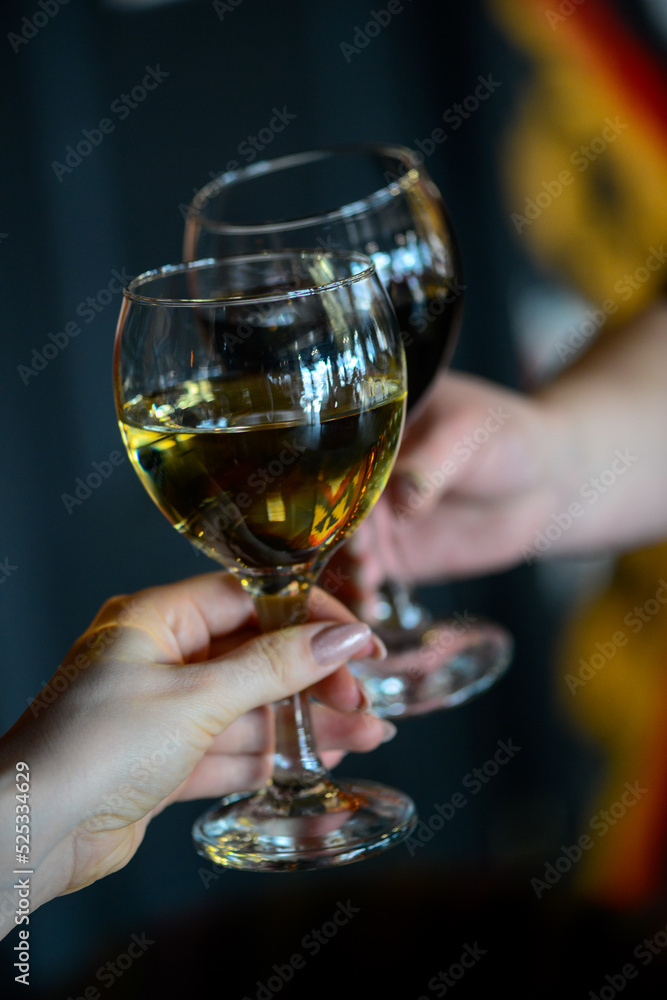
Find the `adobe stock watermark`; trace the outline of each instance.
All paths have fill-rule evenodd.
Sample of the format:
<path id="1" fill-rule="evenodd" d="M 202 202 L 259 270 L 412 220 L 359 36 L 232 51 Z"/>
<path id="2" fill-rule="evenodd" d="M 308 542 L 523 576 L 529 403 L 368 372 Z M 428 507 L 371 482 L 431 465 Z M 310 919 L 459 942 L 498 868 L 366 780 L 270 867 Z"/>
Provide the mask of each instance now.
<path id="1" fill-rule="evenodd" d="M 355 25 L 352 42 L 343 41 L 339 43 L 340 50 L 347 64 L 351 63 L 353 57 L 359 54 L 368 47 L 372 40 L 380 34 L 390 24 L 394 17 L 402 13 L 405 8 L 401 0 L 389 0 L 386 6 L 379 10 L 371 9 L 369 13 L 369 19 L 363 26 Z"/>
<path id="2" fill-rule="evenodd" d="M 124 951 L 98 968 L 95 974 L 95 981 L 106 989 L 111 988 L 138 959 L 142 957 L 151 945 L 155 944 L 154 940 L 148 938 L 145 931 L 140 934 L 133 933 Z M 85 988 L 80 996 L 75 997 L 71 995 L 66 1000 L 101 1000 L 102 994 L 95 984 L 91 984 Z"/>
<path id="3" fill-rule="evenodd" d="M 477 616 L 473 615 L 466 609 L 462 614 L 455 610 L 447 620 L 447 627 L 433 631 L 433 638 L 429 639 L 428 632 L 424 638 L 426 646 L 425 651 L 419 654 L 419 665 L 410 666 L 406 671 L 406 675 L 413 681 L 421 680 L 425 676 L 444 658 L 444 654 L 449 653 L 451 647 L 459 644 L 460 639 L 470 631 L 479 620 Z"/>
<path id="4" fill-rule="evenodd" d="M 244 0 L 213 0 L 213 8 L 216 13 L 218 18 L 221 22 L 224 21 L 225 15 L 232 13 L 241 6 Z"/>
<path id="5" fill-rule="evenodd" d="M 404 843 L 412 858 L 416 851 L 432 840 L 435 834 L 444 828 L 445 823 L 450 821 L 468 804 L 469 798 L 460 791 L 456 791 L 446 802 L 434 805 L 434 813 L 426 820 L 420 819 L 413 833 Z M 469 791 L 471 797 L 476 795 L 499 773 L 500 769 L 511 761 L 522 748 L 513 744 L 512 738 L 505 740 L 498 740 L 496 752 L 480 766 L 473 769 L 464 776 L 461 782 L 462 786 Z"/>
<path id="6" fill-rule="evenodd" d="M 457 474 L 461 466 L 489 442 L 495 433 L 499 431 L 512 416 L 502 405 L 497 407 L 487 407 L 486 416 L 474 430 L 465 435 L 454 444 L 451 451 L 452 457 L 447 459 L 437 468 L 430 473 L 423 476 L 411 491 L 406 504 L 396 503 L 392 505 L 393 513 L 397 520 L 402 523 L 423 506 L 426 500 L 443 487 L 448 479 Z"/>
<path id="7" fill-rule="evenodd" d="M 233 499 L 223 499 L 209 510 L 200 524 L 202 541 L 213 549 L 221 541 L 225 542 L 226 534 L 230 526 L 242 524 L 245 516 L 244 512 L 266 493 L 266 502 L 269 516 L 269 520 L 284 517 L 284 503 L 278 495 L 272 498 L 270 487 L 285 471 L 301 457 L 306 447 L 294 441 L 283 439 L 281 448 L 265 467 L 259 467 L 249 475 L 246 481 L 249 492 L 240 492 L 235 494 Z"/>
<path id="8" fill-rule="evenodd" d="M 437 127 L 424 139 L 415 139 L 414 144 L 425 157 L 432 155 L 436 147 L 446 142 L 451 132 L 456 132 L 466 120 L 470 118 L 489 97 L 499 89 L 503 82 L 492 79 L 494 74 L 490 73 L 485 77 L 478 74 L 477 81 L 477 86 L 460 102 L 455 103 L 442 113 L 442 118 L 448 129 Z"/>
<path id="9" fill-rule="evenodd" d="M 278 134 L 284 131 L 287 126 L 297 118 L 297 114 L 289 111 L 285 104 L 281 108 L 274 106 L 267 124 L 263 126 L 255 133 L 247 135 L 238 145 L 236 151 L 240 159 L 230 159 L 222 170 L 208 172 L 209 181 L 204 188 L 193 187 L 192 208 L 201 209 L 205 201 L 216 196 L 226 183 L 222 179 L 225 175 L 253 162 L 273 141 Z M 176 208 L 183 218 L 187 217 L 191 205 L 181 202 Z"/>
<path id="10" fill-rule="evenodd" d="M 439 998 L 446 996 L 447 992 L 460 981 L 470 969 L 474 968 L 480 959 L 488 953 L 487 949 L 482 949 L 476 940 L 473 945 L 465 944 L 458 960 L 454 962 L 445 970 L 439 970 L 428 982 L 428 989 L 430 993 Z M 416 1000 L 431 1000 L 423 994 Z"/>
<path id="11" fill-rule="evenodd" d="M 548 551 L 572 526 L 578 520 L 586 513 L 587 507 L 578 501 L 572 501 L 563 512 L 550 514 L 550 523 L 541 531 L 536 531 L 532 546 L 522 546 L 522 555 L 528 565 Z M 601 472 L 598 476 L 592 477 L 580 486 L 579 495 L 587 501 L 588 507 L 594 506 L 639 459 L 639 456 L 632 454 L 628 448 L 623 451 L 617 449 L 614 458 L 609 467 Z"/>
<path id="12" fill-rule="evenodd" d="M 70 144 L 65 148 L 64 163 L 56 160 L 51 162 L 51 167 L 58 181 L 62 183 L 64 176 L 71 173 L 103 142 L 105 137 L 115 131 L 117 122 L 108 117 L 103 117 L 92 129 L 84 128 L 81 132 L 82 138 L 76 141 L 76 146 Z M 139 83 L 132 87 L 129 93 L 125 92 L 111 102 L 109 110 L 119 121 L 124 121 L 159 85 L 170 76 L 170 73 L 161 69 L 159 62 L 155 67 L 145 66 L 145 74 Z"/>
<path id="13" fill-rule="evenodd" d="M 19 33 L 9 32 L 7 38 L 11 47 L 15 53 L 19 52 L 21 46 L 26 45 L 59 13 L 62 7 L 68 4 L 71 0 L 38 0 L 37 9 L 29 16 L 21 17 L 21 27 Z"/>
<path id="14" fill-rule="evenodd" d="M 18 566 L 11 563 L 9 557 L 5 557 L 5 559 L 0 562 L 0 585 L 4 583 L 10 576 L 18 570 Z"/>
<path id="15" fill-rule="evenodd" d="M 572 359 L 578 355 L 589 340 L 595 337 L 598 331 L 606 322 L 607 318 L 618 311 L 618 300 L 609 297 L 601 303 L 599 308 L 587 309 L 584 318 L 578 326 L 570 326 L 567 338 L 558 342 L 555 347 L 561 361 Z M 627 273 L 613 285 L 620 301 L 628 302 L 634 293 L 650 280 L 652 275 L 663 268 L 667 258 L 667 252 L 663 243 L 658 247 L 649 247 L 648 254 L 643 265 L 638 266 L 632 273 Z"/>
<path id="16" fill-rule="evenodd" d="M 11 888 L 0 890 L 0 929 L 8 921 L 14 927 L 23 922 L 30 922 L 23 919 L 20 910 L 17 911 L 17 906 L 16 891 L 13 886 Z"/>
<path id="17" fill-rule="evenodd" d="M 565 188 L 570 186 L 575 181 L 575 175 L 568 169 L 562 169 L 556 178 L 542 181 L 541 190 L 532 198 L 525 198 L 524 214 L 513 212 L 510 217 L 517 233 L 521 233 L 526 227 L 530 225 L 561 196 Z M 600 134 L 571 152 L 569 161 L 579 174 L 585 172 L 628 127 L 628 123 L 622 122 L 617 115 L 615 119 L 605 118 Z"/>
<path id="18" fill-rule="evenodd" d="M 576 694 L 579 688 L 583 687 L 598 674 L 603 667 L 614 658 L 619 648 L 626 646 L 630 637 L 625 630 L 617 629 L 606 640 L 595 642 L 595 649 L 588 659 L 580 658 L 577 675 L 567 673 L 564 679 L 572 695 Z M 629 629 L 632 634 L 637 634 L 662 611 L 667 603 L 667 582 L 662 577 L 658 582 L 658 587 L 653 597 L 648 598 L 642 605 L 637 605 L 624 616 L 623 622 Z"/>
<path id="19" fill-rule="evenodd" d="M 555 30 L 559 24 L 567 20 L 586 0 L 561 0 L 556 10 L 548 9 L 544 12 L 547 20 L 552 30 Z"/>
<path id="20" fill-rule="evenodd" d="M 85 478 L 77 477 L 73 494 L 65 493 L 61 494 L 61 499 L 68 514 L 72 514 L 75 507 L 81 506 L 104 481 L 110 478 L 114 470 L 126 461 L 126 456 L 117 450 L 113 450 L 106 459 L 100 462 L 95 461 L 91 464 L 93 471 L 88 473 Z"/>
<path id="21" fill-rule="evenodd" d="M 35 377 L 47 367 L 49 363 L 57 357 L 82 331 L 81 325 L 76 320 L 69 320 L 60 331 L 47 333 L 47 341 L 40 349 L 32 348 L 30 360 L 30 364 L 18 364 L 17 371 L 24 385 L 28 385 L 31 378 Z M 112 269 L 109 281 L 92 296 L 89 296 L 78 304 L 74 312 L 85 324 L 89 324 L 112 303 L 132 277 L 122 268 L 120 272 L 116 269 Z"/>
<path id="22" fill-rule="evenodd" d="M 630 980 L 635 980 L 641 970 L 634 962 L 626 962 L 618 973 L 606 974 L 604 978 L 604 983 L 597 991 L 589 990 L 588 1000 L 612 1000 L 623 991 Z M 641 966 L 646 967 L 650 964 L 667 949 L 667 925 L 657 931 L 652 937 L 644 939 L 635 946 L 632 953 L 633 957 L 641 962 Z"/>
<path id="23" fill-rule="evenodd" d="M 588 833 L 582 833 L 573 845 L 561 845 L 561 853 L 553 862 L 549 861 L 545 865 L 541 877 L 530 878 L 530 885 L 538 899 L 560 882 L 563 876 L 569 873 L 573 867 L 595 846 L 596 840 Z M 589 820 L 589 827 L 601 840 L 627 813 L 649 790 L 641 787 L 638 780 L 633 783 L 625 782 L 623 794 L 607 809 L 602 809 Z"/>

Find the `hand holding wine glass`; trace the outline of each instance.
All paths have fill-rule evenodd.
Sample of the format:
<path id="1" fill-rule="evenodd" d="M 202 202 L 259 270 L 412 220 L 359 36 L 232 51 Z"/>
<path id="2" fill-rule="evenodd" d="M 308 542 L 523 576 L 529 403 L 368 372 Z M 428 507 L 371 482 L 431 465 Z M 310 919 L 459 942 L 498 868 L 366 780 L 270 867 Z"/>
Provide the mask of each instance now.
<path id="1" fill-rule="evenodd" d="M 236 576 L 252 596 L 261 628 L 270 632 L 304 620 L 308 595 L 329 554 L 371 509 L 387 481 L 399 443 L 405 408 L 405 364 L 394 313 L 369 259 L 358 253 L 288 252 L 249 255 L 164 268 L 135 278 L 126 290 L 118 328 L 114 366 L 117 410 L 124 441 L 141 481 L 173 526 Z M 283 870 L 345 863 L 381 850 L 408 835 L 415 822 L 413 803 L 403 794 L 366 781 L 335 785 L 320 762 L 311 739 L 308 698 L 297 695 L 277 707 L 277 746 L 273 781 L 259 793 L 231 796 L 199 821 L 193 835 L 200 851 L 222 865 L 260 870 Z"/>
<path id="2" fill-rule="evenodd" d="M 16 814 L 17 775 L 29 785 L 30 825 L 30 911 L 58 895 L 76 891 L 126 865 L 139 847 L 150 820 L 171 803 L 261 788 L 271 774 L 274 714 L 266 704 L 308 686 L 317 701 L 313 706 L 313 726 L 324 762 L 334 767 L 348 751 L 368 751 L 392 736 L 390 724 L 363 711 L 358 685 L 343 663 L 352 652 L 374 648 L 367 628 L 336 600 L 322 591 L 313 591 L 308 623 L 291 630 L 277 650 L 271 635 L 260 634 L 250 597 L 229 573 L 216 572 L 108 600 L 83 635 L 76 641 L 47 685 L 0 741 L 0 909 L 0 939 L 14 926 L 17 834 L 12 833 Z"/>

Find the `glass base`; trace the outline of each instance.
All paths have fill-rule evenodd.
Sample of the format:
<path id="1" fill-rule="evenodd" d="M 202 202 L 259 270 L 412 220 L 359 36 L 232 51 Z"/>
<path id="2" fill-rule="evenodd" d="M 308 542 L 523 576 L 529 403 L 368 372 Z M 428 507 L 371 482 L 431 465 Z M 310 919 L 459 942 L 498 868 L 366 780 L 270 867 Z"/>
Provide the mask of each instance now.
<path id="1" fill-rule="evenodd" d="M 484 692 L 505 672 L 511 661 L 513 653 L 513 642 L 509 632 L 495 623 L 479 620 L 473 625 L 463 619 L 452 619 L 421 624 L 409 630 L 380 624 L 372 627 L 387 645 L 388 655 L 385 661 L 353 661 L 348 665 L 366 687 L 372 700 L 372 710 L 381 717 L 393 718 L 414 716 L 462 704 Z"/>
<path id="2" fill-rule="evenodd" d="M 295 802 L 286 796 L 282 810 L 270 786 L 257 792 L 231 795 L 197 820 L 193 827 L 193 839 L 198 853 L 225 867 L 258 871 L 293 871 L 338 866 L 365 859 L 399 843 L 411 834 L 417 821 L 414 804 L 408 796 L 387 786 L 364 780 L 345 781 L 335 784 L 327 780 L 311 790 L 309 807 L 301 793 Z"/>

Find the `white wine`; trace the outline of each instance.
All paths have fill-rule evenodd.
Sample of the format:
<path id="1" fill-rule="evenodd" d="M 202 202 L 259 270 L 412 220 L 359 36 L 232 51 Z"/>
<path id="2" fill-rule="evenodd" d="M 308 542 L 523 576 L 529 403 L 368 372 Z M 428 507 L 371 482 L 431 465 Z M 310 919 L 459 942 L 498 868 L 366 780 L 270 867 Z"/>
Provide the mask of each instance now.
<path id="1" fill-rule="evenodd" d="M 375 375 L 335 393 L 335 406 L 314 402 L 309 408 L 295 407 L 287 390 L 254 374 L 241 381 L 190 381 L 160 394 L 132 399 L 122 409 L 120 424 L 123 439 L 139 477 L 158 506 L 177 529 L 227 569 L 277 572 L 316 567 L 369 511 L 387 482 L 399 440 L 404 417 L 405 395 L 400 380 Z"/>

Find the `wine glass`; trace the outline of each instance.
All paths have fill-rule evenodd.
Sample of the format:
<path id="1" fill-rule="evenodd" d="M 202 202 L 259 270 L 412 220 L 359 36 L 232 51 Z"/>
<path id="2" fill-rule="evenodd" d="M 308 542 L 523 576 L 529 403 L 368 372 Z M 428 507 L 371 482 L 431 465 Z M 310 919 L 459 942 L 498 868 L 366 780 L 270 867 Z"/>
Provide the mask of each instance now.
<path id="1" fill-rule="evenodd" d="M 196 194 L 185 216 L 184 260 L 269 249 L 314 247 L 359 250 L 370 256 L 395 308 L 407 357 L 409 418 L 413 418 L 438 369 L 449 363 L 460 327 L 463 285 L 460 262 L 451 222 L 439 192 L 416 153 L 404 147 L 368 144 L 320 149 L 260 162 L 218 176 Z M 376 714 L 393 717 L 409 716 L 461 704 L 485 690 L 506 670 L 512 656 L 512 639 L 501 625 L 476 618 L 463 624 L 455 617 L 435 622 L 401 575 L 400 532 L 392 534 L 391 552 L 378 543 L 376 555 L 384 561 L 385 580 L 379 590 L 370 624 L 384 641 L 390 655 L 382 664 L 371 661 L 350 664 L 369 690 Z M 378 510 L 369 521 L 377 527 Z"/>
<path id="2" fill-rule="evenodd" d="M 405 362 L 393 310 L 369 258 L 357 253 L 286 252 L 240 256 L 164 267 L 133 279 L 125 291 L 116 338 L 114 368 L 116 404 L 122 435 L 134 468 L 149 494 L 176 529 L 233 574 L 252 595 L 261 629 L 269 632 L 305 619 L 308 593 L 326 559 L 369 511 L 387 482 L 402 431 L 406 397 Z M 311 736 L 308 697 L 300 693 L 276 706 L 277 736 L 273 780 L 259 792 L 231 795 L 199 819 L 192 832 L 199 853 L 224 866 L 254 870 L 291 870 L 344 864 L 379 852 L 409 835 L 416 822 L 413 801 L 400 792 L 369 781 L 334 782 L 318 758 Z"/>

